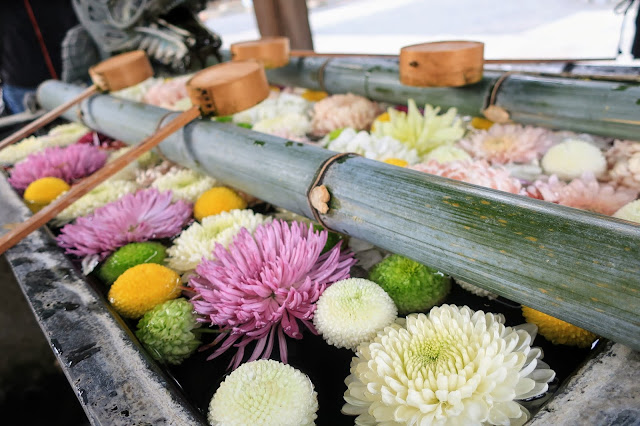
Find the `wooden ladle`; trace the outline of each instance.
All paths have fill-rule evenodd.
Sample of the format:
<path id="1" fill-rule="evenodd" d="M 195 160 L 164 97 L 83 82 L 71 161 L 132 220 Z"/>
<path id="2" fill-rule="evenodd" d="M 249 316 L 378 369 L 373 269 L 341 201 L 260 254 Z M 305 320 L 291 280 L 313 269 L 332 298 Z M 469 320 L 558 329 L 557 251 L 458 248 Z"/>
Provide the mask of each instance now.
<path id="1" fill-rule="evenodd" d="M 187 90 L 194 106 L 178 115 L 175 119 L 158 129 L 155 133 L 138 144 L 125 154 L 108 163 L 98 171 L 74 185 L 63 195 L 0 238 L 0 255 L 12 247 L 32 232 L 53 218 L 74 202 L 139 157 L 159 144 L 162 140 L 203 114 L 229 115 L 248 108 L 267 98 L 269 92 L 269 88 L 263 66 L 255 61 L 239 61 L 219 64 L 205 69 L 195 74 L 187 83 Z M 111 83 L 109 77 L 104 75 L 107 84 Z"/>
<path id="2" fill-rule="evenodd" d="M 90 96 L 100 91 L 105 92 L 121 90 L 139 83 L 153 76 L 153 70 L 145 51 L 137 50 L 114 56 L 99 63 L 89 69 L 89 75 L 94 83 L 70 101 L 64 103 L 17 131 L 0 141 L 0 150 L 21 140 L 57 118 L 70 108 Z"/>

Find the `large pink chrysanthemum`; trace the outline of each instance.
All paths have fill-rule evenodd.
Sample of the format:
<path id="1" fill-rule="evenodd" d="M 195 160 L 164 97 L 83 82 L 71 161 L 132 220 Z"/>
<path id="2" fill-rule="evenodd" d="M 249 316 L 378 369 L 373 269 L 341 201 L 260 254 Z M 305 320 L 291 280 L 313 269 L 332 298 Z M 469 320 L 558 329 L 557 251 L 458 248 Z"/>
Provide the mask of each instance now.
<path id="1" fill-rule="evenodd" d="M 97 209 L 90 215 L 76 219 L 75 223 L 64 226 L 57 238 L 58 245 L 66 249 L 66 253 L 82 256 L 97 255 L 102 259 L 118 248 L 132 242 L 138 242 L 156 239 L 172 237 L 180 232 L 185 224 L 191 219 L 192 209 L 191 205 L 183 200 L 172 203 L 172 195 L 171 191 L 161 193 L 154 189 L 148 189 L 129 194 L 116 201 Z"/>
<path id="2" fill-rule="evenodd" d="M 203 260 L 196 269 L 197 275 L 191 278 L 190 283 L 197 295 L 193 297 L 192 302 L 197 312 L 207 317 L 205 321 L 220 326 L 224 332 L 211 345 L 225 341 L 208 359 L 213 359 L 234 346 L 239 349 L 232 360 L 234 370 L 242 362 L 245 347 L 253 341 L 257 342 L 249 361 L 269 357 L 272 351 L 276 333 L 278 337 L 281 360 L 287 363 L 287 355 L 285 335 L 297 339 L 303 338 L 298 320 L 313 332 L 317 333 L 311 322 L 315 309 L 315 304 L 327 286 L 335 282 L 349 277 L 350 267 L 356 262 L 351 253 L 342 253 L 339 244 L 321 256 L 327 237 L 327 231 L 314 231 L 313 226 L 299 222 L 288 223 L 280 219 L 270 223 L 259 226 L 252 236 L 245 228 L 235 237 L 228 250 L 218 243 L 214 251 L 215 260 Z"/>
<path id="3" fill-rule="evenodd" d="M 378 104 L 360 96 L 349 93 L 330 96 L 314 104 L 312 124 L 313 133 L 318 136 L 323 136 L 337 129 L 349 127 L 358 130 L 368 130 L 371 125 L 377 116 L 382 111 Z"/>
<path id="4" fill-rule="evenodd" d="M 66 147 L 54 147 L 48 148 L 41 152 L 29 155 L 26 159 L 16 164 L 11 173 L 9 181 L 12 186 L 20 191 L 27 188 L 29 184 L 38 179 L 45 177 L 55 177 L 63 180 L 70 184 L 77 180 L 89 175 L 99 169 L 105 164 L 108 154 L 93 146 L 85 144 L 76 144 Z"/>
<path id="5" fill-rule="evenodd" d="M 550 176 L 546 181 L 538 180 L 528 187 L 527 191 L 532 197 L 566 206 L 609 215 L 613 214 L 624 205 L 636 199 L 639 191 L 623 187 L 616 188 L 610 185 L 598 182 L 592 173 L 588 172 L 568 183 L 564 182 L 554 175 Z"/>
<path id="6" fill-rule="evenodd" d="M 499 166 L 490 166 L 486 161 L 482 160 L 475 161 L 471 160 L 465 160 L 442 163 L 436 160 L 430 160 L 429 162 L 413 165 L 408 168 L 444 177 L 511 193 L 518 194 L 522 193 L 522 187 L 519 180 L 511 176 L 509 171 L 503 167 Z"/>
<path id="7" fill-rule="evenodd" d="M 509 124 L 504 125 L 495 124 L 488 130 L 482 130 L 473 133 L 468 137 L 458 142 L 459 146 L 471 154 L 474 158 L 487 160 L 493 164 L 526 163 L 539 158 L 548 150 L 553 143 L 552 134 L 549 130 L 538 127 Z"/>

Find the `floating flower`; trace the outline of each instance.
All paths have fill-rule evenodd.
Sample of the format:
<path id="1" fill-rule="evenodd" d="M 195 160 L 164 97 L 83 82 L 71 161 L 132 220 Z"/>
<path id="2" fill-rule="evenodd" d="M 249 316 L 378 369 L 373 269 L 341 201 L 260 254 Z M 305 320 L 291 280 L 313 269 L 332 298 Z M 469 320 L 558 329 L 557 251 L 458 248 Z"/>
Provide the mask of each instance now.
<path id="1" fill-rule="evenodd" d="M 131 161 L 122 169 L 117 172 L 108 179 L 114 181 L 121 180 L 132 181 L 136 179 L 138 171 L 141 169 L 137 161 Z M 128 153 L 133 147 L 126 146 L 111 152 L 107 160 L 108 163 L 112 162 L 117 159 Z"/>
<path id="2" fill-rule="evenodd" d="M 271 119 L 289 114 L 293 114 L 307 116 L 312 104 L 300 96 L 289 93 L 281 93 L 275 97 L 266 99 L 253 107 L 233 115 L 232 119 L 234 123 L 242 123 L 255 124 L 263 120 Z"/>
<path id="3" fill-rule="evenodd" d="M 183 200 L 193 203 L 204 193 L 215 186 L 216 180 L 206 175 L 187 169 L 179 170 L 175 169 L 158 178 L 150 185 L 160 191 L 172 191 L 174 201 Z"/>
<path id="4" fill-rule="evenodd" d="M 402 315 L 413 312 L 425 311 L 437 304 L 442 302 L 449 292 L 451 287 L 451 281 L 449 277 L 442 273 L 405 257 L 393 254 L 371 268 L 369 279 L 379 285 L 384 291 L 388 293 Z"/>
<path id="5" fill-rule="evenodd" d="M 444 145 L 434 149 L 427 154 L 424 158 L 424 162 L 428 162 L 432 160 L 435 160 L 441 163 L 446 163 L 454 161 L 460 161 L 471 160 L 471 156 L 467 152 L 462 149 L 452 145 Z"/>
<path id="6" fill-rule="evenodd" d="M 201 223 L 195 222 L 188 228 L 181 233 L 179 237 L 174 240 L 173 245 L 169 248 L 167 263 L 171 268 L 181 273 L 185 273 L 194 269 L 204 259 L 213 259 L 213 252 L 217 244 L 221 244 L 225 248 L 231 243 L 233 239 L 243 228 L 252 233 L 257 227 L 271 219 L 250 210 L 231 210 L 231 211 L 205 217 Z"/>
<path id="7" fill-rule="evenodd" d="M 461 181 L 502 191 L 518 194 L 522 192 L 522 186 L 519 180 L 511 176 L 508 170 L 500 166 L 490 166 L 485 160 L 478 160 L 454 161 L 443 164 L 435 160 L 428 161 L 430 162 L 410 166 L 409 168 L 423 172 Z"/>
<path id="8" fill-rule="evenodd" d="M 580 177 L 586 172 L 591 172 L 597 177 L 603 175 L 607 169 L 607 163 L 605 157 L 600 149 L 588 142 L 575 139 L 568 139 L 550 148 L 542 159 L 541 163 L 544 170 L 549 175 L 554 174 L 561 179 L 568 180 Z"/>
<path id="9" fill-rule="evenodd" d="M 496 299 L 498 295 L 482 288 L 459 279 L 456 279 L 455 282 L 461 287 L 465 290 L 477 296 L 481 297 L 485 297 L 491 300 Z"/>
<path id="10" fill-rule="evenodd" d="M 157 242 L 139 242 L 137 243 L 131 243 L 119 248 L 107 258 L 97 271 L 97 275 L 105 284 L 110 285 L 114 283 L 120 275 L 122 275 L 127 269 L 140 264 L 148 263 L 163 264 L 166 256 L 166 250 L 165 246 Z"/>
<path id="11" fill-rule="evenodd" d="M 470 153 L 474 158 L 486 160 L 493 164 L 520 163 L 527 163 L 540 158 L 542 154 L 546 152 L 553 143 L 550 130 L 538 127 L 509 124 L 495 124 L 488 130 L 483 130 L 475 132 L 459 142 L 458 146 Z"/>
<path id="12" fill-rule="evenodd" d="M 187 75 L 178 77 L 161 80 L 150 86 L 143 96 L 143 101 L 149 104 L 158 106 L 169 109 L 174 109 L 174 105 L 179 101 L 185 98 L 188 98 L 186 83 L 191 76 L 192 75 Z"/>
<path id="13" fill-rule="evenodd" d="M 76 141 L 79 144 L 88 144 L 104 149 L 108 149 L 115 150 L 120 149 L 126 147 L 126 144 L 101 133 L 93 131 L 89 131 Z"/>
<path id="14" fill-rule="evenodd" d="M 473 128 L 480 130 L 489 130 L 495 123 L 485 118 L 479 117 L 473 117 L 470 123 Z"/>
<path id="15" fill-rule="evenodd" d="M 408 102 L 408 112 L 402 112 L 391 108 L 387 109 L 390 117 L 390 122 L 378 121 L 372 133 L 378 136 L 390 136 L 416 150 L 421 157 L 438 147 L 444 145 L 451 145 L 462 137 L 465 131 L 461 120 L 456 117 L 458 111 L 454 108 L 450 108 L 444 115 L 439 115 L 440 107 L 434 108 L 430 105 L 425 106 L 424 116 L 411 98 Z"/>
<path id="16" fill-rule="evenodd" d="M 547 391 L 549 382 L 556 376 L 541 359 L 542 350 L 530 347 L 535 335 L 535 326 L 504 327 L 504 316 L 450 305 L 432 308 L 429 314 L 413 314 L 408 316 L 404 325 L 395 324 L 384 329 L 373 341 L 361 345 L 351 363 L 351 374 L 345 381 L 348 387 L 344 397 L 343 413 L 358 416 L 355 421 L 357 425 L 392 424 L 439 424 L 466 425 L 470 424 L 521 425 L 528 421 L 529 412 L 516 401 L 536 397 Z"/>
<path id="17" fill-rule="evenodd" d="M 295 222 L 289 224 L 280 220 L 258 226 L 253 235 L 243 228 L 234 239 L 228 250 L 221 244 L 216 245 L 214 252 L 215 260 L 203 260 L 196 269 L 198 276 L 191 277 L 190 284 L 197 294 L 192 300 L 197 312 L 228 333 L 222 334 L 212 344 L 223 343 L 208 359 L 213 359 L 234 346 L 239 348 L 232 361 L 234 369 L 242 362 L 245 347 L 255 340 L 256 344 L 249 361 L 270 356 L 277 333 L 281 360 L 287 363 L 287 353 L 285 335 L 297 339 L 303 338 L 299 322 L 315 333 L 312 322 L 316 302 L 326 287 L 332 283 L 349 277 L 349 269 L 355 262 L 350 253 L 341 253 L 339 244 L 321 256 L 327 237 L 327 231 L 315 232 L 312 225 Z"/>
<path id="18" fill-rule="evenodd" d="M 525 319 L 528 323 L 535 324 L 538 328 L 538 333 L 554 344 L 560 344 L 580 347 L 581 348 L 588 348 L 598 338 L 595 334 L 566 322 L 546 314 L 528 307 L 522 305 L 522 312 Z"/>
<path id="19" fill-rule="evenodd" d="M 374 136 L 364 131 L 357 132 L 351 128 L 346 128 L 341 131 L 339 135 L 325 145 L 327 149 L 339 152 L 353 152 L 361 155 L 367 158 L 379 161 L 384 161 L 392 158 L 405 161 L 409 164 L 414 164 L 418 162 L 419 158 L 416 151 L 389 136 Z"/>
<path id="20" fill-rule="evenodd" d="M 143 102 L 145 95 L 149 90 L 150 88 L 161 84 L 164 80 L 161 78 L 149 77 L 149 78 L 133 86 L 123 89 L 116 91 L 110 92 L 110 96 L 111 95 L 118 98 L 127 100 L 135 102 Z"/>
<path id="21" fill-rule="evenodd" d="M 59 147 L 47 148 L 42 152 L 29 155 L 26 159 L 15 165 L 10 176 L 9 181 L 14 188 L 23 190 L 32 182 L 43 177 L 57 177 L 70 184 L 77 180 L 93 173 L 105 164 L 107 157 L 106 153 L 92 146 L 75 144 L 68 147 Z"/>
<path id="22" fill-rule="evenodd" d="M 632 141 L 618 141 L 614 142 L 613 147 L 608 150 L 605 154 L 610 169 L 608 178 L 618 185 L 623 185 L 635 189 L 640 190 L 640 143 Z"/>
<path id="23" fill-rule="evenodd" d="M 293 112 L 271 118 L 267 118 L 259 121 L 253 125 L 252 130 L 273 135 L 287 139 L 300 140 L 298 141 L 306 140 L 306 134 L 310 132 L 311 128 L 310 120 L 303 114 Z"/>
<path id="24" fill-rule="evenodd" d="M 377 103 L 371 101 L 361 96 L 349 93 L 345 94 L 333 95 L 314 104 L 313 118 L 312 123 L 313 133 L 319 136 L 323 136 L 336 129 L 348 127 L 358 130 L 368 130 L 376 117 L 380 112 L 380 108 Z"/>
<path id="25" fill-rule="evenodd" d="M 640 223 L 640 200 L 636 200 L 629 203 L 625 205 L 615 212 L 613 216 L 617 218 Z"/>
<path id="26" fill-rule="evenodd" d="M 136 176 L 135 180 L 137 185 L 141 187 L 150 187 L 155 180 L 168 173 L 176 172 L 183 169 L 182 167 L 174 163 L 165 160 L 158 165 L 144 170 L 140 169 L 136 170 Z"/>
<path id="27" fill-rule="evenodd" d="M 137 325 L 136 336 L 155 360 L 176 365 L 180 364 L 193 353 L 201 343 L 199 339 L 193 331 L 199 327 L 192 304 L 184 298 L 177 298 L 158 305 L 143 315 Z"/>
<path id="28" fill-rule="evenodd" d="M 50 203 L 62 194 L 69 190 L 70 186 L 62 179 L 51 177 L 45 177 L 34 181 L 26 188 L 23 197 L 30 209 L 35 213 Z"/>
<path id="29" fill-rule="evenodd" d="M 113 283 L 108 294 L 108 299 L 116 311 L 124 317 L 134 319 L 139 318 L 159 304 L 178 297 L 181 292 L 179 275 L 164 266 L 153 263 L 137 265 L 128 269 Z"/>
<path id="30" fill-rule="evenodd" d="M 397 316 L 397 309 L 393 301 L 385 291 L 377 284 L 369 280 L 358 278 L 352 278 L 337 282 L 326 289 L 318 301 L 313 323 L 317 330 L 329 344 L 341 348 L 345 348 L 354 350 L 363 342 L 369 341 L 376 336 L 378 332 L 394 322 Z"/>
<path id="31" fill-rule="evenodd" d="M 563 182 L 554 175 L 550 176 L 547 181 L 541 180 L 536 181 L 526 190 L 535 197 L 562 205 L 604 214 L 611 215 L 626 204 L 634 200 L 638 194 L 638 190 L 622 187 L 617 189 L 610 185 L 599 183 L 592 173 L 585 173 L 579 178 L 574 179 L 569 183 Z"/>
<path id="32" fill-rule="evenodd" d="M 208 420 L 212 426 L 245 425 L 278 426 L 313 426 L 318 408 L 317 394 L 314 390 L 313 384 L 307 376 L 295 368 L 273 360 L 259 360 L 244 364 L 230 374 L 219 387 L 212 399 L 209 406 Z"/>
<path id="33" fill-rule="evenodd" d="M 202 221 L 205 217 L 237 209 L 241 210 L 247 208 L 247 201 L 236 192 L 230 188 L 226 187 L 216 187 L 210 189 L 202 194 L 197 200 L 194 206 L 194 217 L 198 220 Z"/>
<path id="34" fill-rule="evenodd" d="M 78 218 L 73 224 L 69 224 L 63 227 L 57 239 L 58 244 L 66 249 L 66 253 L 81 256 L 98 255 L 101 260 L 118 248 L 132 242 L 138 242 L 171 237 L 179 233 L 182 228 L 191 218 L 191 205 L 181 200 L 172 204 L 172 196 L 170 192 L 161 193 L 154 189 L 149 189 L 126 195 L 119 200 L 108 204 L 95 210 L 91 215 Z"/>
<path id="35" fill-rule="evenodd" d="M 89 215 L 96 209 L 119 199 L 125 195 L 137 191 L 137 185 L 133 182 L 118 180 L 113 180 L 109 179 L 96 187 L 88 193 L 80 198 L 56 216 L 53 222 L 59 226 L 70 222 L 79 217 Z"/>
<path id="36" fill-rule="evenodd" d="M 307 89 L 306 88 L 301 95 L 301 97 L 310 102 L 317 102 L 322 100 L 328 97 L 329 96 L 327 92 L 323 91 L 316 91 Z"/>
<path id="37" fill-rule="evenodd" d="M 44 149 L 44 144 L 43 139 L 35 136 L 33 136 L 23 139 L 19 142 L 4 148 L 0 151 L 0 164 L 7 165 L 11 165 L 22 161 L 30 155 Z"/>

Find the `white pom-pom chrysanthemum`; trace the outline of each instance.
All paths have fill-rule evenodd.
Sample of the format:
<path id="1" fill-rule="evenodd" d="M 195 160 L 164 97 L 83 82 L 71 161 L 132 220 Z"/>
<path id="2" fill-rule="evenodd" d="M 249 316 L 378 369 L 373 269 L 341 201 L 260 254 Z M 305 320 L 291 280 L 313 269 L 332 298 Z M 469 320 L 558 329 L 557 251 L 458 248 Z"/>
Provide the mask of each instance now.
<path id="1" fill-rule="evenodd" d="M 635 200 L 625 205 L 615 212 L 613 216 L 617 218 L 640 223 L 640 200 Z"/>
<path id="2" fill-rule="evenodd" d="M 465 290 L 477 296 L 481 297 L 485 297 L 489 299 L 497 299 L 498 295 L 482 288 L 459 279 L 456 279 L 455 282 L 461 287 Z"/>
<path id="3" fill-rule="evenodd" d="M 410 164 L 414 164 L 419 161 L 419 157 L 415 149 L 410 148 L 401 142 L 389 136 L 379 136 L 371 135 L 365 131 L 358 132 L 351 128 L 347 128 L 342 131 L 338 137 L 326 144 L 326 148 L 338 152 L 353 152 L 370 159 L 381 161 L 387 160 L 392 158 L 403 160 Z"/>
<path id="4" fill-rule="evenodd" d="M 311 123 L 308 117 L 303 114 L 295 112 L 291 112 L 271 118 L 264 119 L 257 122 L 252 128 L 252 130 L 269 134 L 289 139 L 300 139 L 306 137 L 306 134 L 311 131 Z"/>
<path id="5" fill-rule="evenodd" d="M 274 360 L 259 360 L 243 364 L 229 375 L 214 394 L 209 406 L 208 420 L 212 426 L 243 426 L 247 425 L 274 426 L 304 426 L 313 425 L 317 416 L 318 405 L 317 394 L 309 377 L 295 368 Z"/>
<path id="6" fill-rule="evenodd" d="M 253 107 L 238 113 L 234 114 L 232 119 L 234 123 L 247 123 L 254 124 L 262 120 L 270 119 L 287 114 L 292 113 L 304 115 L 308 115 L 310 108 L 312 104 L 300 96 L 288 93 L 280 93 L 276 98 L 269 98 L 265 100 Z"/>
<path id="7" fill-rule="evenodd" d="M 362 278 L 350 278 L 335 283 L 325 290 L 316 305 L 313 322 L 317 330 L 329 344 L 337 347 L 355 350 L 361 343 L 371 340 L 380 330 L 393 323 L 397 316 L 397 309 L 392 299 L 380 286 L 373 282 Z"/>
<path id="8" fill-rule="evenodd" d="M 433 150 L 426 155 L 423 159 L 426 163 L 431 160 L 435 160 L 442 164 L 454 161 L 459 161 L 470 160 L 471 156 L 464 150 L 455 146 L 449 145 L 443 145 Z"/>
<path id="9" fill-rule="evenodd" d="M 151 77 L 133 86 L 123 89 L 116 91 L 109 92 L 111 95 L 118 98 L 132 101 L 137 102 L 143 102 L 144 95 L 147 93 L 150 88 L 162 82 L 163 80 L 162 78 Z"/>
<path id="10" fill-rule="evenodd" d="M 162 192 L 172 190 L 173 201 L 184 200 L 192 203 L 196 201 L 199 196 L 216 185 L 216 179 L 194 171 L 190 169 L 173 169 L 164 175 L 157 178 L 150 186 L 157 189 Z"/>
<path id="11" fill-rule="evenodd" d="M 429 314 L 410 314 L 402 326 L 400 322 L 383 329 L 372 342 L 360 345 L 351 364 L 351 374 L 345 381 L 348 387 L 344 397 L 347 403 L 343 407 L 344 413 L 358 416 L 355 422 L 359 425 L 383 424 L 388 425 L 420 424 L 441 425 L 477 425 L 482 424 L 523 425 L 529 417 L 528 411 L 516 401 L 536 397 L 547 391 L 549 382 L 556 374 L 541 360 L 542 350 L 531 347 L 537 328 L 528 323 L 514 328 L 505 326 L 503 316 L 451 305 L 432 308 Z"/>
<path id="12" fill-rule="evenodd" d="M 88 215 L 96 209 L 116 200 L 129 193 L 133 193 L 137 190 L 137 186 L 135 182 L 120 180 L 113 180 L 109 179 L 92 190 L 80 198 L 56 216 L 53 221 L 56 225 L 60 226 L 69 222 L 79 217 Z"/>
<path id="13" fill-rule="evenodd" d="M 201 223 L 195 222 L 188 228 L 181 233 L 167 252 L 168 256 L 166 262 L 170 268 L 182 274 L 194 270 L 203 258 L 213 259 L 213 250 L 218 242 L 226 247 L 231 243 L 236 234 L 244 227 L 252 233 L 258 225 L 269 221 L 272 219 L 249 210 L 231 210 L 231 211 L 205 217 Z"/>
<path id="14" fill-rule="evenodd" d="M 555 174 L 561 179 L 565 180 L 569 180 L 580 177 L 584 172 L 591 172 L 597 177 L 601 176 L 607 171 L 607 163 L 604 155 L 599 148 L 586 141 L 574 139 L 568 139 L 550 148 L 546 153 L 542 159 L 541 164 L 545 172 L 550 175 Z"/>

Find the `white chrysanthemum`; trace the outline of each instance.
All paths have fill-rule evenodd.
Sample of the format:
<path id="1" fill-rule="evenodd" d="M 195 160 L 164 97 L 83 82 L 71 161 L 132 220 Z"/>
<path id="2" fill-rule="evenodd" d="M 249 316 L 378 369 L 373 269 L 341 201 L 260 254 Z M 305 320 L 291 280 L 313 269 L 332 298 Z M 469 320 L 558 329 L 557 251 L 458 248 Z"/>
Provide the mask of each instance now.
<path id="1" fill-rule="evenodd" d="M 184 200 L 192 203 L 196 201 L 199 196 L 216 185 L 216 180 L 211 177 L 194 171 L 189 169 L 184 169 L 180 170 L 173 170 L 164 175 L 157 178 L 150 186 L 157 189 L 162 192 L 170 190 L 173 195 L 173 201 Z"/>
<path id="2" fill-rule="evenodd" d="M 607 171 L 607 161 L 600 149 L 588 142 L 575 139 L 568 139 L 552 147 L 548 150 L 542 159 L 541 164 L 545 172 L 549 175 L 556 174 L 560 179 L 568 180 L 579 178 L 584 172 L 592 172 L 596 177 L 601 176 Z"/>
<path id="3" fill-rule="evenodd" d="M 541 359 L 542 350 L 530 347 L 538 328 L 527 323 L 517 327 L 504 327 L 504 316 L 450 305 L 432 308 L 429 314 L 410 314 L 404 323 L 400 322 L 385 328 L 373 341 L 360 345 L 351 364 L 351 374 L 345 381 L 348 387 L 344 397 L 347 403 L 343 407 L 344 414 L 357 415 L 356 425 L 384 424 L 389 425 L 419 424 L 448 425 L 495 424 L 504 425 L 523 425 L 529 417 L 528 411 L 515 401 L 539 396 L 548 390 L 548 383 L 556 376 Z"/>
<path id="4" fill-rule="evenodd" d="M 128 164 L 122 169 L 108 179 L 114 181 L 122 180 L 133 181 L 136 179 L 137 173 L 140 169 L 140 167 L 137 161 L 133 161 Z M 108 158 L 106 162 L 111 162 L 115 160 L 125 154 L 133 148 L 131 147 L 123 147 L 111 153 Z M 141 157 L 145 156 L 143 154 Z"/>
<path id="5" fill-rule="evenodd" d="M 338 152 L 353 152 L 370 159 L 381 161 L 387 160 L 393 158 L 403 160 L 410 164 L 414 164 L 418 162 L 419 158 L 416 150 L 411 148 L 389 136 L 374 136 L 365 131 L 358 132 L 351 128 L 345 128 L 338 137 L 331 141 L 328 141 L 329 137 L 325 137 L 326 148 Z"/>
<path id="6" fill-rule="evenodd" d="M 296 112 L 291 112 L 271 118 L 267 118 L 259 121 L 253 125 L 252 130 L 278 136 L 285 138 L 304 138 L 311 130 L 311 123 L 309 119 L 306 115 Z"/>
<path id="7" fill-rule="evenodd" d="M 613 216 L 617 218 L 640 223 L 640 200 L 635 200 L 625 205 L 615 212 Z"/>
<path id="8" fill-rule="evenodd" d="M 80 198 L 56 216 L 53 222 L 59 226 L 70 222 L 78 217 L 85 216 L 91 213 L 96 209 L 116 200 L 129 193 L 134 193 L 137 189 L 135 182 L 120 180 L 107 180 Z"/>
<path id="9" fill-rule="evenodd" d="M 355 350 L 361 343 L 369 341 L 376 336 L 378 332 L 394 322 L 397 316 L 397 309 L 392 299 L 380 286 L 373 282 L 362 278 L 351 278 L 334 283 L 324 291 L 316 304 L 316 309 L 313 319 L 314 326 L 327 342 L 333 346 Z"/>
<path id="10" fill-rule="evenodd" d="M 166 262 L 170 268 L 182 274 L 191 271 L 199 264 L 203 257 L 213 259 L 213 250 L 218 242 L 226 247 L 231 243 L 235 235 L 244 227 L 252 233 L 257 226 L 272 219 L 249 210 L 233 210 L 215 215 L 205 217 L 201 223 L 195 222 L 188 228 L 181 233 L 167 252 L 168 256 Z"/>
<path id="11" fill-rule="evenodd" d="M 373 134 L 380 136 L 390 136 L 412 148 L 416 149 L 419 155 L 423 156 L 439 146 L 452 144 L 457 141 L 464 135 L 465 131 L 462 121 L 457 115 L 457 108 L 450 108 L 446 113 L 439 115 L 440 107 L 434 108 L 430 105 L 425 106 L 424 114 L 420 113 L 414 101 L 409 98 L 408 105 L 408 112 L 406 113 L 389 108 L 389 121 L 376 121 Z"/>
<path id="12" fill-rule="evenodd" d="M 464 150 L 455 146 L 449 145 L 444 145 L 439 147 L 438 147 L 431 151 L 425 156 L 423 157 L 423 161 L 427 162 L 431 160 L 435 160 L 443 164 L 454 161 L 459 161 L 468 160 L 472 157 Z"/>
<path id="13" fill-rule="evenodd" d="M 209 406 L 208 420 L 212 426 L 304 426 L 313 425 L 317 416 L 318 405 L 317 394 L 309 377 L 295 368 L 274 360 L 260 360 L 242 364 L 226 378 L 214 395 Z"/>
<path id="14" fill-rule="evenodd" d="M 249 123 L 253 125 L 262 120 L 270 119 L 290 113 L 293 113 L 308 116 L 312 103 L 297 95 L 288 93 L 281 93 L 276 98 L 269 98 L 261 102 L 253 107 L 233 115 L 233 123 Z"/>
<path id="15" fill-rule="evenodd" d="M 133 86 L 123 89 L 116 91 L 110 92 L 111 95 L 115 97 L 132 101 L 137 102 L 142 102 L 144 96 L 150 88 L 162 82 L 164 80 L 161 78 L 149 77 L 149 78 Z"/>
<path id="16" fill-rule="evenodd" d="M 465 290 L 477 296 L 481 297 L 485 297 L 489 299 L 494 299 L 498 297 L 498 295 L 482 288 L 462 280 L 456 279 L 455 282 L 461 287 Z"/>
<path id="17" fill-rule="evenodd" d="M 77 123 L 70 123 L 57 126 L 51 129 L 48 134 L 40 137 L 32 136 L 24 139 L 14 144 L 7 147 L 0 151 L 0 164 L 11 165 L 21 161 L 31 154 L 42 150 L 47 147 L 60 146 L 58 147 L 67 146 L 76 142 L 90 130 L 86 127 Z"/>

